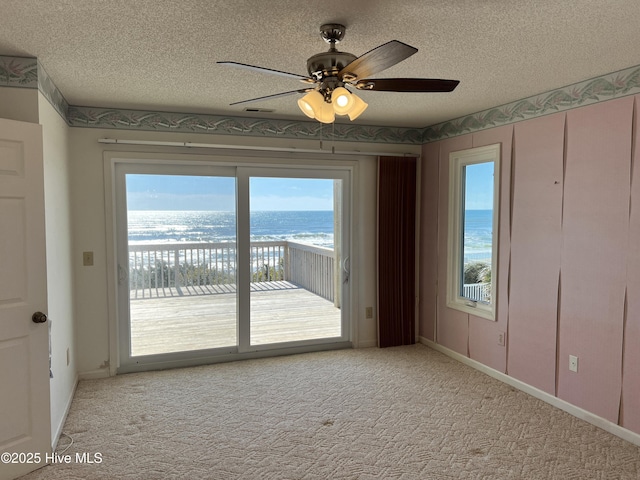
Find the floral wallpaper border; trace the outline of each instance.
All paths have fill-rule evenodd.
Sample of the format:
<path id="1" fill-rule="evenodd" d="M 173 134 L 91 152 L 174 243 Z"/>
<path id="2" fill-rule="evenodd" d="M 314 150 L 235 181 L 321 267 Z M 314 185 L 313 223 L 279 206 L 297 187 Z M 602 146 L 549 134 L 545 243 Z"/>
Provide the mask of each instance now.
<path id="1" fill-rule="evenodd" d="M 64 119 L 69 122 L 68 118 L 69 104 L 54 83 L 40 63 L 38 61 L 38 88 L 42 94 L 46 97 L 49 102 Z"/>
<path id="2" fill-rule="evenodd" d="M 328 140 L 404 144 L 422 144 L 422 129 L 354 125 L 350 124 L 338 124 L 326 125 L 314 122 L 218 116 L 210 115 L 115 109 L 80 107 L 70 106 L 68 114 L 68 121 L 71 126 L 152 131 L 195 133 L 203 133 L 301 139 Z"/>
<path id="3" fill-rule="evenodd" d="M 640 66 L 635 66 L 479 112 L 424 128 L 407 128 L 342 124 L 324 125 L 317 122 L 265 119 L 151 111 L 70 106 L 40 63 L 36 58 L 0 56 L 0 87 L 37 88 L 67 122 L 70 126 L 96 128 L 193 133 L 205 133 L 248 136 L 399 144 L 422 144 L 529 119 L 633 94 L 640 93 Z"/>
<path id="4" fill-rule="evenodd" d="M 38 88 L 38 62 L 36 58 L 0 56 L 0 86 L 9 87 L 30 88 L 34 89 Z"/>
<path id="5" fill-rule="evenodd" d="M 68 118 L 67 114 L 69 106 L 66 100 L 49 76 L 41 64 L 36 58 L 26 57 L 20 57 L 0 56 L 0 87 L 14 87 L 21 88 L 38 89 L 62 117 L 68 122 Z"/>
<path id="6" fill-rule="evenodd" d="M 525 120 L 629 95 L 640 93 L 640 65 L 629 68 L 560 88 L 556 90 L 540 94 L 476 113 L 427 127 L 423 131 L 423 143 L 427 143 L 464 134 Z"/>

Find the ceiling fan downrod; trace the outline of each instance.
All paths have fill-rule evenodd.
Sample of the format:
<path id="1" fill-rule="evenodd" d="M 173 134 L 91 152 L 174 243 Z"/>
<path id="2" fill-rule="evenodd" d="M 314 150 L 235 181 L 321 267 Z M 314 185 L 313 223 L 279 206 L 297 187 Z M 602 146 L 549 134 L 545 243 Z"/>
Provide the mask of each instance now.
<path id="1" fill-rule="evenodd" d="M 323 24 L 320 28 L 320 34 L 324 41 L 330 44 L 330 51 L 336 51 L 335 45 L 340 42 L 344 38 L 346 31 L 346 26 L 339 24 Z"/>

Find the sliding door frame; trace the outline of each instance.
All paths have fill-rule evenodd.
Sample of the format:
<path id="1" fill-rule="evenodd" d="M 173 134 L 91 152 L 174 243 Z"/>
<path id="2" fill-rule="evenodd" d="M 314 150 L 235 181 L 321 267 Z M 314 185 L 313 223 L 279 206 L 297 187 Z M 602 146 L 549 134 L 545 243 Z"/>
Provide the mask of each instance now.
<path id="1" fill-rule="evenodd" d="M 210 176 L 235 176 L 237 184 L 236 196 L 238 220 L 238 253 L 243 249 L 243 241 L 249 244 L 249 237 L 241 234 L 240 209 L 249 209 L 248 184 L 250 175 L 280 177 L 287 171 L 304 172 L 301 178 L 329 178 L 333 172 L 343 172 L 348 178 L 345 188 L 348 220 L 358 218 L 356 196 L 353 192 L 353 185 L 357 184 L 358 160 L 372 158 L 365 155 L 361 157 L 330 155 L 288 155 L 283 159 L 281 155 L 271 152 L 257 152 L 249 156 L 244 152 L 210 152 L 206 155 L 162 152 L 157 153 L 122 151 L 104 151 L 105 202 L 106 208 L 107 285 L 109 305 L 109 359 L 105 365 L 111 375 L 133 371 L 141 371 L 237 360 L 332 349 L 350 348 L 357 344 L 358 332 L 357 270 L 358 260 L 354 247 L 357 243 L 357 230 L 350 220 L 347 235 L 348 239 L 349 263 L 351 269 L 348 292 L 343 299 L 342 338 L 326 341 L 304 341 L 262 346 L 250 346 L 248 337 L 238 331 L 239 347 L 193 352 L 181 352 L 168 359 L 161 356 L 147 356 L 133 359 L 124 357 L 120 351 L 120 336 L 129 332 L 123 332 L 121 317 L 129 314 L 119 310 L 121 294 L 118 290 L 118 259 L 119 254 L 117 234 L 123 228 L 117 228 L 117 207 L 122 204 L 122 195 L 127 193 L 118 191 L 116 171 L 123 169 L 130 173 L 149 173 L 152 168 L 156 174 L 159 167 L 169 173 L 178 172 L 189 175 L 187 170 Z M 247 271 L 245 279 L 239 272 L 238 289 L 248 288 L 250 277 Z M 127 171 L 133 165 L 141 170 Z M 240 310 L 244 307 L 237 301 Z"/>
<path id="2" fill-rule="evenodd" d="M 351 342 L 351 314 L 350 310 L 351 300 L 348 264 L 351 248 L 350 236 L 351 230 L 351 172 L 347 169 L 341 169 L 313 168 L 305 166 L 263 166 L 257 167 L 238 167 L 237 175 L 238 183 L 238 251 L 246 254 L 250 248 L 250 178 L 279 178 L 322 179 L 341 180 L 342 207 L 340 212 L 334 211 L 334 215 L 340 215 L 340 222 L 348 227 L 343 232 L 340 248 L 343 253 L 342 259 L 347 259 L 347 263 L 342 261 L 334 266 L 341 271 L 341 296 L 344 300 L 340 309 L 341 323 L 341 336 L 332 338 L 294 341 L 278 344 L 250 345 L 250 331 L 251 319 L 250 302 L 240 302 L 239 350 L 241 353 L 273 350 L 279 346 L 284 348 L 310 346 L 318 344 L 339 343 Z M 239 275 L 238 284 L 238 291 L 242 298 L 250 299 L 250 274 Z M 239 257 L 238 263 L 243 266 Z M 245 266 L 250 262 L 247 258 Z"/>
<path id="3" fill-rule="evenodd" d="M 179 176 L 227 177 L 236 178 L 236 167 L 205 165 L 185 165 L 126 162 L 115 165 L 114 173 L 115 209 L 116 260 L 117 264 L 118 296 L 117 310 L 118 314 L 118 334 L 119 366 L 125 368 L 129 367 L 134 369 L 139 363 L 165 363 L 169 358 L 184 359 L 196 358 L 203 355 L 200 350 L 136 356 L 131 356 L 131 322 L 129 293 L 129 271 L 128 226 L 127 222 L 128 214 L 126 176 L 132 174 Z M 234 345 L 207 350 L 213 355 L 219 355 L 237 353 L 238 348 Z M 235 318 L 238 326 L 238 312 L 236 307 Z M 236 292 L 236 305 L 238 305 L 238 297 Z M 236 204 L 237 202 L 237 187 L 236 189 Z"/>

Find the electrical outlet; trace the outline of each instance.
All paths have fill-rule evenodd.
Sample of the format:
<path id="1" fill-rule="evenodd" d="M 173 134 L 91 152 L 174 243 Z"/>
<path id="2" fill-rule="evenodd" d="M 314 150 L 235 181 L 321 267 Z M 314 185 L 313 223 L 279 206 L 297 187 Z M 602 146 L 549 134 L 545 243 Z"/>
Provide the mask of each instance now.
<path id="1" fill-rule="evenodd" d="M 573 372 L 578 372 L 578 357 L 573 355 L 569 355 L 569 370 Z"/>
<path id="2" fill-rule="evenodd" d="M 93 252 L 91 251 L 85 251 L 87 252 L 83 252 L 83 266 L 92 266 L 94 265 L 94 261 Z"/>
<path id="3" fill-rule="evenodd" d="M 366 315 L 365 315 L 367 319 L 369 319 L 373 318 L 373 308 L 371 307 L 366 307 Z"/>
<path id="4" fill-rule="evenodd" d="M 498 335 L 498 345 L 501 346 L 505 346 L 505 336 L 504 332 L 500 332 Z"/>

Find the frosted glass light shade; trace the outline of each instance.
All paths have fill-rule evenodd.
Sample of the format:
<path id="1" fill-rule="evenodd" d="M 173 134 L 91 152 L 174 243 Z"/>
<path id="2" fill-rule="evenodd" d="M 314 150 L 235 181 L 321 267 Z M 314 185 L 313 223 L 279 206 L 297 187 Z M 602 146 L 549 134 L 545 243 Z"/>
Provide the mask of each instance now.
<path id="1" fill-rule="evenodd" d="M 316 112 L 315 118 L 322 123 L 330 123 L 334 122 L 335 118 L 335 114 L 334 109 L 332 104 L 324 102 L 323 100 L 321 108 Z"/>
<path id="2" fill-rule="evenodd" d="M 365 111 L 368 106 L 369 105 L 357 96 L 352 94 L 352 99 L 353 97 L 354 103 L 352 109 L 347 113 L 351 121 L 355 120 L 357 118 Z"/>
<path id="3" fill-rule="evenodd" d="M 308 93 L 304 96 L 298 100 L 298 105 L 302 112 L 310 118 L 315 119 L 325 103 L 323 95 L 315 90 Z"/>
<path id="4" fill-rule="evenodd" d="M 356 98 L 355 95 L 351 94 L 346 88 L 342 87 L 337 87 L 332 93 L 332 102 L 333 108 L 336 114 L 341 115 L 345 115 L 349 113 L 354 106 L 355 103 L 354 98 Z"/>
<path id="5" fill-rule="evenodd" d="M 298 105 L 301 110 L 304 114 L 310 118 L 314 119 L 315 117 L 313 110 L 309 103 L 302 100 L 303 99 L 298 99 Z"/>

